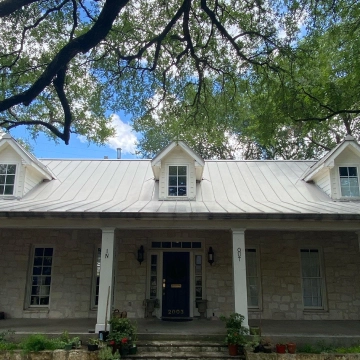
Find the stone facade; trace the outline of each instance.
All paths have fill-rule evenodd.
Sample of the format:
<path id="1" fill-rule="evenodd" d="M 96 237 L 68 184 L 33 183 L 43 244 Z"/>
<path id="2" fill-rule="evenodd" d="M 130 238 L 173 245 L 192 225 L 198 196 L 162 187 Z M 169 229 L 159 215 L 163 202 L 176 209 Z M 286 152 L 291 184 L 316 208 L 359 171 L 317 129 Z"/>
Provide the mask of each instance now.
<path id="1" fill-rule="evenodd" d="M 352 320 L 360 320 L 360 282 L 357 277 L 360 272 L 360 256 L 357 234 L 349 232 L 334 232 L 246 231 L 246 246 L 256 248 L 260 264 L 261 304 L 260 310 L 249 310 L 249 318 L 277 319 Z M 0 270 L 2 282 L 0 289 L 0 311 L 4 311 L 8 317 L 19 318 L 79 318 L 96 317 L 96 310 L 92 308 L 91 301 L 94 283 L 95 255 L 97 247 L 101 245 L 101 230 L 18 230 L 2 229 L 0 233 Z M 116 230 L 116 241 L 114 307 L 127 312 L 129 317 L 143 318 L 145 309 L 143 303 L 147 296 L 147 276 L 148 266 L 146 258 L 150 251 L 152 241 L 202 241 L 204 248 L 196 250 L 203 253 L 204 265 L 204 296 L 208 301 L 207 316 L 229 314 L 234 310 L 231 242 L 232 237 L 231 232 L 219 231 L 170 230 L 124 231 Z M 26 304 L 30 254 L 33 245 L 44 245 L 54 247 L 51 295 L 49 309 L 31 309 Z M 325 291 L 323 311 L 303 311 L 300 259 L 300 248 L 318 247 L 322 256 Z M 142 244 L 145 250 L 145 261 L 140 265 L 137 261 L 137 250 Z M 211 267 L 207 260 L 207 252 L 210 246 L 215 250 L 215 262 Z"/>

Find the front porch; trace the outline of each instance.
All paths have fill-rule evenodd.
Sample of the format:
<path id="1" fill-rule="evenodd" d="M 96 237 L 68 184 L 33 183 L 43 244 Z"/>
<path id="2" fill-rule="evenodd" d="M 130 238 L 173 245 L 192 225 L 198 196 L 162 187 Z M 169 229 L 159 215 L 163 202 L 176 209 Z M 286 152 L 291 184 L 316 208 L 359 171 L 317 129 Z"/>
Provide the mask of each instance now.
<path id="1" fill-rule="evenodd" d="M 324 342 L 336 345 L 342 345 L 346 346 L 360 343 L 360 321 L 354 320 L 330 320 L 326 321 L 306 320 L 262 320 L 261 324 L 262 336 L 271 339 L 273 343 L 291 341 L 295 342 L 299 345 L 304 344 L 315 344 L 319 342 Z M 154 319 L 133 319 L 137 324 L 139 341 L 190 340 L 202 340 L 222 342 L 225 337 L 225 330 L 224 323 L 219 320 L 203 320 L 195 319 L 191 321 L 180 322 L 164 321 Z M 96 336 L 94 332 L 96 319 L 6 319 L 0 321 L 0 332 L 7 330 L 14 330 L 18 339 L 32 333 L 42 333 L 52 335 L 59 335 L 66 329 L 70 335 L 79 336 L 85 343 L 88 338 Z M 250 320 L 250 326 L 259 326 L 259 320 Z"/>

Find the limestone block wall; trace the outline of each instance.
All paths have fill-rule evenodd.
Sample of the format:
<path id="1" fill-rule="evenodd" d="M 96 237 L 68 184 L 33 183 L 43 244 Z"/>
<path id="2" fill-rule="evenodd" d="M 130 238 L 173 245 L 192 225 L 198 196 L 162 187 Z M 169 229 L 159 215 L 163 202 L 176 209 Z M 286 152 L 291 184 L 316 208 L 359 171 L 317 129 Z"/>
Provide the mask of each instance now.
<path id="1" fill-rule="evenodd" d="M 262 311 L 248 313 L 250 318 L 276 319 L 333 320 L 360 320 L 360 281 L 358 275 L 360 271 L 360 256 L 358 240 L 356 233 L 346 232 L 264 232 L 248 231 L 246 235 L 246 246 L 258 246 L 260 255 L 262 301 Z M 312 246 L 319 248 L 323 255 L 323 273 L 325 285 L 324 306 L 324 310 L 304 310 L 302 299 L 302 292 L 300 260 L 300 249 Z"/>
<path id="2" fill-rule="evenodd" d="M 328 320 L 360 320 L 360 256 L 358 240 L 356 233 L 346 232 L 246 231 L 245 236 L 246 247 L 256 247 L 260 265 L 261 309 L 249 311 L 249 318 L 301 320 Z M 77 318 L 96 317 L 96 310 L 91 308 L 91 293 L 93 289 L 94 269 L 94 253 L 101 244 L 101 230 L 53 230 L 1 229 L 0 234 L 0 276 L 2 283 L 0 287 L 0 311 L 4 311 L 7 316 L 15 318 Z M 170 230 L 116 230 L 115 235 L 116 239 L 114 307 L 127 312 L 129 317 L 143 318 L 145 309 L 142 303 L 147 297 L 148 255 L 153 241 L 202 241 L 204 247 L 196 251 L 203 253 L 204 298 L 208 300 L 207 316 L 228 315 L 234 311 L 232 258 L 231 247 L 232 236 L 230 231 Z M 38 310 L 26 307 L 26 291 L 31 250 L 33 245 L 54 246 L 54 251 L 52 285 L 49 309 Z M 325 287 L 324 302 L 324 310 L 305 311 L 303 306 L 300 261 L 300 249 L 310 246 L 318 247 L 322 251 Z M 145 261 L 140 265 L 137 260 L 137 251 L 142 244 L 145 250 Z M 207 251 L 211 245 L 215 253 L 215 262 L 211 267 L 207 260 Z"/>
<path id="3" fill-rule="evenodd" d="M 93 272 L 94 250 L 101 242 L 101 231 L 94 230 L 90 231 L 84 230 L 34 230 L 24 229 L 16 230 L 2 229 L 0 233 L 0 270 L 2 285 L 0 289 L 0 309 L 5 312 L 7 317 L 18 318 L 84 318 L 96 316 L 96 312 L 90 310 L 91 291 Z M 27 295 L 26 290 L 29 279 L 29 265 L 33 245 L 42 246 L 49 246 L 54 248 L 50 304 L 49 308 L 28 308 L 26 299 Z"/>

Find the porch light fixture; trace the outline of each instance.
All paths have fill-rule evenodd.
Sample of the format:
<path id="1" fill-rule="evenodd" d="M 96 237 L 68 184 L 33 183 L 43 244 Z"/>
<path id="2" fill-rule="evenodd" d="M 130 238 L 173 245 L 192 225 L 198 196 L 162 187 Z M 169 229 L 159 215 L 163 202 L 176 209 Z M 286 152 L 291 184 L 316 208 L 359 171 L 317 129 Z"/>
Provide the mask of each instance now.
<path id="1" fill-rule="evenodd" d="M 208 261 L 210 265 L 212 265 L 214 261 L 214 252 L 212 248 L 213 247 L 209 247 L 208 256 Z"/>
<path id="2" fill-rule="evenodd" d="M 137 259 L 138 261 L 140 265 L 141 265 L 141 264 L 144 260 L 144 249 L 142 245 L 141 245 L 139 249 L 138 248 Z"/>

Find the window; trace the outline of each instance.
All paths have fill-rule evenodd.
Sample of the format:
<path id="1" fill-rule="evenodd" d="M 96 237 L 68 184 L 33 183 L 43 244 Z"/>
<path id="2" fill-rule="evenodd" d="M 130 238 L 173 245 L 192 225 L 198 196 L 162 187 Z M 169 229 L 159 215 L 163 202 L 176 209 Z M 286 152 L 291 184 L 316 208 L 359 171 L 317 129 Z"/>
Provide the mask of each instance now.
<path id="1" fill-rule="evenodd" d="M 157 287 L 158 259 L 158 255 L 151 255 L 151 260 L 150 287 L 150 299 L 156 299 L 157 297 Z"/>
<path id="2" fill-rule="evenodd" d="M 203 283 L 202 262 L 202 255 L 195 255 L 195 296 L 196 300 L 202 300 L 203 296 L 202 287 Z"/>
<path id="3" fill-rule="evenodd" d="M 302 274 L 303 296 L 304 307 L 309 308 L 323 308 L 322 282 L 323 283 L 321 267 L 319 249 L 301 249 L 301 268 Z"/>
<path id="4" fill-rule="evenodd" d="M 339 167 L 340 179 L 341 195 L 345 197 L 358 197 L 360 196 L 359 191 L 359 185 L 357 172 L 357 168 L 355 167 Z"/>
<path id="5" fill-rule="evenodd" d="M 32 266 L 31 277 L 31 287 L 30 306 L 48 306 L 49 304 L 51 281 L 52 270 L 53 248 L 36 247 L 34 250 L 34 254 Z"/>
<path id="6" fill-rule="evenodd" d="M 168 196 L 187 196 L 187 166 L 169 166 L 169 171 Z"/>
<path id="7" fill-rule="evenodd" d="M 257 254 L 256 249 L 246 249 L 246 265 L 247 287 L 247 293 L 248 307 L 253 308 L 259 308 L 259 277 L 257 259 Z"/>
<path id="8" fill-rule="evenodd" d="M 101 255 L 101 248 L 97 248 L 96 254 L 96 258 L 95 260 L 96 262 L 95 267 L 96 265 L 95 276 L 96 276 L 95 281 L 95 295 L 94 302 L 95 306 L 98 306 L 99 294 L 100 276 Z"/>
<path id="9" fill-rule="evenodd" d="M 0 195 L 13 195 L 15 182 L 16 165 L 12 164 L 0 164 Z"/>

